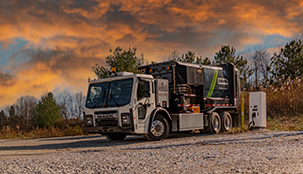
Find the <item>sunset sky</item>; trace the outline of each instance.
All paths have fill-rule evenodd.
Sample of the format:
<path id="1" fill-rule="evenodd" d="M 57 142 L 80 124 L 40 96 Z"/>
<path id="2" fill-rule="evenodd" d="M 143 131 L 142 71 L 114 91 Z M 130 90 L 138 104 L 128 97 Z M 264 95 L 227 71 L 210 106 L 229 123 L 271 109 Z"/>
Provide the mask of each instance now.
<path id="1" fill-rule="evenodd" d="M 39 98 L 42 93 L 48 90 L 57 93 L 65 89 L 72 93 L 81 91 L 86 93 L 88 77 L 95 77 L 90 68 L 96 63 L 103 64 L 105 56 L 109 54 L 109 48 L 115 48 L 118 44 L 125 49 L 129 46 L 138 46 L 138 55 L 144 53 L 145 58 L 150 61 L 165 61 L 173 50 L 183 53 L 189 50 L 193 51 L 200 56 L 212 58 L 215 52 L 219 50 L 222 45 L 234 46 L 239 54 L 248 50 L 253 51 L 256 47 L 273 48 L 282 46 L 292 38 L 295 33 L 302 31 L 303 27 L 303 0 L 203 0 L 114 0 L 0 0 L 0 106 L 13 104 L 19 96 L 32 95 Z"/>

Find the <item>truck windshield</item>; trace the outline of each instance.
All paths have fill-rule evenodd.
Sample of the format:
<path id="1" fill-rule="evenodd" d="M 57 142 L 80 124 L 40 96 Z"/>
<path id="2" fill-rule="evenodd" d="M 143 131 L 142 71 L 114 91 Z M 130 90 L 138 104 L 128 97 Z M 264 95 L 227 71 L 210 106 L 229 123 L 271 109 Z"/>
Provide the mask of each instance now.
<path id="1" fill-rule="evenodd" d="M 91 84 L 89 87 L 87 96 L 86 105 L 87 108 L 93 108 L 112 107 L 116 107 L 125 105 L 130 103 L 132 88 L 133 83 L 133 79 L 126 79 L 122 80 L 119 80 L 110 82 L 106 82 L 94 84 Z"/>

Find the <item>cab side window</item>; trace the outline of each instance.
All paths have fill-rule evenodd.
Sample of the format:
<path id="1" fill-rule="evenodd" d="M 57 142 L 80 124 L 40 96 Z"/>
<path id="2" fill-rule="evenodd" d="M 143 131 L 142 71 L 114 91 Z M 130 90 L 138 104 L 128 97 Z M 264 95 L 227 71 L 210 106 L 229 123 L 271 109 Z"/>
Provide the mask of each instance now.
<path id="1" fill-rule="evenodd" d="M 139 80 L 138 82 L 137 95 L 137 101 L 138 101 L 144 97 L 144 81 L 143 80 Z"/>

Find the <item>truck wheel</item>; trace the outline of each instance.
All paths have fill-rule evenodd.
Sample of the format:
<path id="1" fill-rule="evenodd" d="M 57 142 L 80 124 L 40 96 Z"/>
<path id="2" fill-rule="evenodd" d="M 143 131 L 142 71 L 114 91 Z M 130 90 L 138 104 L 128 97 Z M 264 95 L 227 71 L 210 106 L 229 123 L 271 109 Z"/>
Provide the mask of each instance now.
<path id="1" fill-rule="evenodd" d="M 106 138 L 111 141 L 113 141 L 124 140 L 126 136 L 126 134 L 118 133 L 114 133 L 106 135 Z"/>
<path id="2" fill-rule="evenodd" d="M 221 119 L 222 123 L 221 127 L 222 131 L 229 132 L 231 131 L 232 127 L 232 118 L 229 112 L 223 112 L 219 115 L 221 115 Z"/>
<path id="3" fill-rule="evenodd" d="M 164 116 L 157 114 L 152 122 L 150 130 L 148 133 L 149 134 L 144 134 L 144 136 L 147 140 L 151 140 L 156 141 L 167 138 L 169 133 L 169 125 L 167 120 Z"/>
<path id="4" fill-rule="evenodd" d="M 220 132 L 221 128 L 221 120 L 219 114 L 217 112 L 214 112 L 209 116 L 209 120 L 208 127 L 205 128 L 207 129 L 205 129 L 207 133 L 214 134 L 218 134 Z"/>

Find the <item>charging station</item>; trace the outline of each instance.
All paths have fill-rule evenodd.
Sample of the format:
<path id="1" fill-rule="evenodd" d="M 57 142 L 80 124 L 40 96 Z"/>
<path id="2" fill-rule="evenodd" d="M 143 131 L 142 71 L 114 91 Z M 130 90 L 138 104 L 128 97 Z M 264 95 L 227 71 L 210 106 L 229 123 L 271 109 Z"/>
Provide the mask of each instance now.
<path id="1" fill-rule="evenodd" d="M 266 93 L 264 92 L 250 92 L 249 95 L 249 121 L 250 125 L 252 124 L 256 128 L 266 128 L 267 115 L 266 98 Z"/>

